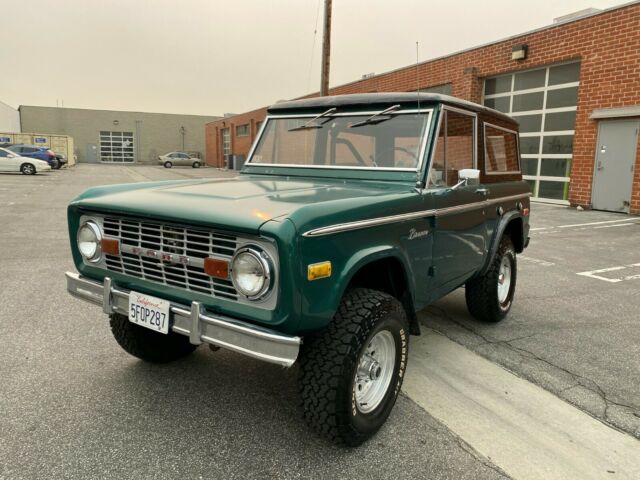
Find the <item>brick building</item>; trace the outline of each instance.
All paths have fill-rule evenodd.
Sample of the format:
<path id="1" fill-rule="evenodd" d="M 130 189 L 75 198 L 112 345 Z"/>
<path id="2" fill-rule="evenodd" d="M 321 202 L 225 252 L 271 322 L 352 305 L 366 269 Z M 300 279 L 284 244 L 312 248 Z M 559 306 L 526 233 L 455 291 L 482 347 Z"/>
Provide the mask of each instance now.
<path id="1" fill-rule="evenodd" d="M 640 214 L 640 144 L 637 139 L 640 125 L 640 2 L 635 2 L 601 11 L 591 10 L 556 20 L 552 25 L 492 43 L 332 88 L 329 95 L 369 92 L 417 91 L 416 79 L 421 78 L 420 90 L 444 93 L 486 105 L 510 114 L 520 122 L 522 173 L 531 186 L 534 198 L 544 201 Z M 226 154 L 246 156 L 266 114 L 266 107 L 209 123 L 206 128 L 207 163 L 223 167 Z"/>

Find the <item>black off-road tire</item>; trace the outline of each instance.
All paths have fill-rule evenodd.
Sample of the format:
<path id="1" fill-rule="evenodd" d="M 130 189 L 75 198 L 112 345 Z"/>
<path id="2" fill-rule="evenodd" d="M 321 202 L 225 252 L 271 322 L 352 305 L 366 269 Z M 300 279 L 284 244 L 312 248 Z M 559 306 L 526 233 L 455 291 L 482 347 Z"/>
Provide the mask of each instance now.
<path id="1" fill-rule="evenodd" d="M 201 165 L 200 162 L 196 161 L 197 162 L 193 162 L 192 167 L 193 168 L 200 168 Z"/>
<path id="2" fill-rule="evenodd" d="M 301 354 L 299 386 L 304 419 L 308 425 L 320 435 L 337 444 L 357 446 L 375 434 L 384 423 L 392 410 L 402 385 L 408 358 L 409 326 L 405 312 L 400 302 L 390 295 L 374 290 L 358 288 L 346 293 L 333 320 L 324 331 L 310 338 L 306 338 Z M 395 345 L 395 362 L 390 383 L 379 405 L 369 413 L 361 413 L 357 407 L 354 387 L 356 371 L 361 354 L 375 334 L 386 329 L 392 334 Z"/>
<path id="3" fill-rule="evenodd" d="M 465 285 L 465 296 L 467 307 L 472 316 L 481 322 L 496 323 L 504 319 L 508 313 L 513 303 L 517 277 L 517 266 L 516 253 L 512 242 L 509 236 L 505 235 L 501 240 L 495 256 L 489 268 L 484 275 L 474 278 Z M 500 302 L 498 295 L 498 284 L 500 265 L 506 256 L 511 263 L 511 282 L 508 294 L 504 302 Z"/>
<path id="4" fill-rule="evenodd" d="M 167 335 L 153 331 L 130 322 L 126 316 L 113 313 L 110 317 L 110 324 L 113 335 L 120 346 L 128 353 L 147 362 L 158 363 L 167 363 L 181 358 L 193 352 L 198 346 L 190 343 L 188 337 L 170 331 Z"/>
<path id="5" fill-rule="evenodd" d="M 171 163 L 173 162 L 167 161 L 164 163 L 164 167 L 167 168 L 172 168 L 173 164 Z"/>

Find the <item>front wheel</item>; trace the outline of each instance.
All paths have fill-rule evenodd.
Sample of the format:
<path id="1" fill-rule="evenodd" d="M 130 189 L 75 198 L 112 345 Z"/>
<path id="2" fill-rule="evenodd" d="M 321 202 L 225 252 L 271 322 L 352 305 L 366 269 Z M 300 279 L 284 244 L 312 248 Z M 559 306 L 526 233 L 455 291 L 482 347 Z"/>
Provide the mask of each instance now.
<path id="1" fill-rule="evenodd" d="M 110 324 L 113 335 L 120 346 L 128 353 L 145 361 L 156 363 L 167 363 L 181 358 L 193 352 L 198 346 L 190 343 L 188 337 L 172 332 L 166 334 L 158 333 L 130 322 L 126 316 L 113 313 L 110 317 Z"/>
<path id="2" fill-rule="evenodd" d="M 516 253 L 511 239 L 507 236 L 503 236 L 495 256 L 489 268 L 486 273 L 468 282 L 465 289 L 465 297 L 468 309 L 472 316 L 483 322 L 496 323 L 505 318 L 513 303 L 517 274 L 517 268 Z"/>
<path id="3" fill-rule="evenodd" d="M 368 289 L 359 288 L 350 291 L 345 295 L 336 315 L 325 331 L 313 338 L 307 339 L 301 354 L 299 386 L 304 418 L 308 425 L 319 434 L 337 443 L 356 447 L 375 434 L 384 423 L 392 410 L 401 387 L 407 363 L 409 332 L 406 314 L 400 302 L 386 293 Z"/>
<path id="4" fill-rule="evenodd" d="M 20 170 L 22 174 L 27 175 L 33 175 L 36 173 L 36 169 L 34 165 L 29 163 L 25 163 L 21 165 Z"/>
<path id="5" fill-rule="evenodd" d="M 198 161 L 194 162 L 193 161 L 192 167 L 195 168 L 199 168 L 201 166 L 200 162 L 196 162 Z"/>

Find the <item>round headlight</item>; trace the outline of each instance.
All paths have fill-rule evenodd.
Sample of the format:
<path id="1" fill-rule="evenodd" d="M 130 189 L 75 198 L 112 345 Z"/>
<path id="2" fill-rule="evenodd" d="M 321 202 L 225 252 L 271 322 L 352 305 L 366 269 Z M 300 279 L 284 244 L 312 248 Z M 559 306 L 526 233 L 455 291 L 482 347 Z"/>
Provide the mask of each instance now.
<path id="1" fill-rule="evenodd" d="M 252 248 L 245 247 L 236 252 L 231 265 L 231 279 L 236 289 L 243 295 L 250 299 L 259 299 L 268 291 L 271 280 L 271 274 L 269 262 L 266 253 Z"/>
<path id="2" fill-rule="evenodd" d="M 91 262 L 94 262 L 98 261 L 101 255 L 101 240 L 102 238 L 99 226 L 94 221 L 87 221 L 82 225 L 78 231 L 77 238 L 78 248 L 82 256 L 87 260 Z"/>

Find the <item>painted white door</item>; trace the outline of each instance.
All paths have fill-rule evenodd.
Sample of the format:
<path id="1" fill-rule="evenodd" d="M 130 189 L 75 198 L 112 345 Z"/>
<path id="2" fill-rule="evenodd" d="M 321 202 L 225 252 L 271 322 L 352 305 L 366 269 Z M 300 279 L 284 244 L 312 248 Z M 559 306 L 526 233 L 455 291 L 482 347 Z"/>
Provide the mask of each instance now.
<path id="1" fill-rule="evenodd" d="M 634 166 L 637 148 L 638 134 L 640 127 L 640 122 L 636 120 L 601 121 L 599 128 L 598 142 L 592 196 L 592 205 L 593 209 L 620 212 L 629 212 L 634 171 Z"/>

